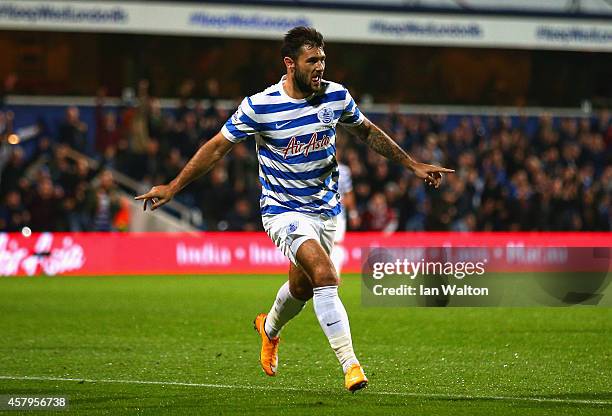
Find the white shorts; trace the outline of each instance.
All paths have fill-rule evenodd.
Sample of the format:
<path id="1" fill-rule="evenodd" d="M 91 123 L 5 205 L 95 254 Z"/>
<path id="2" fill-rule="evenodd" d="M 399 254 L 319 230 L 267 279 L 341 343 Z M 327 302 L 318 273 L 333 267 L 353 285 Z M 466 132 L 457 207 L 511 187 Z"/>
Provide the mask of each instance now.
<path id="1" fill-rule="evenodd" d="M 300 245 L 311 238 L 319 242 L 327 253 L 330 254 L 334 243 L 337 225 L 337 217 L 329 217 L 324 215 L 293 212 L 279 214 L 262 216 L 262 221 L 264 229 L 278 248 L 280 248 L 284 255 L 288 257 L 292 263 L 297 264 L 296 255 Z"/>
<path id="2" fill-rule="evenodd" d="M 343 209 L 337 217 L 337 229 L 334 240 L 335 243 L 339 243 L 343 242 L 346 232 L 347 222 L 346 215 Z"/>

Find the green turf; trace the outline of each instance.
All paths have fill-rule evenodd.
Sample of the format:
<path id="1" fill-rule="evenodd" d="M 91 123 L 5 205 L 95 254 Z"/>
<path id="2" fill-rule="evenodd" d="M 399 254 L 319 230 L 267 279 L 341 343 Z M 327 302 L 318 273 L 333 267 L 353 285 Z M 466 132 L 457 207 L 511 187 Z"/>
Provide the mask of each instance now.
<path id="1" fill-rule="evenodd" d="M 340 414 L 481 415 L 504 414 L 531 415 L 612 415 L 612 309 L 600 308 L 363 308 L 360 303 L 360 286 L 357 277 L 347 277 L 340 292 L 350 316 L 355 348 L 371 381 L 369 389 L 354 395 L 343 391 L 341 372 L 309 305 L 284 331 L 280 349 L 281 359 L 278 377 L 265 377 L 257 362 L 259 344 L 251 322 L 258 312 L 267 311 L 283 276 L 167 277 L 49 277 L 0 279 L 0 376 L 70 378 L 82 381 L 0 380 L 0 395 L 69 395 L 72 408 L 63 414 L 285 414 Z M 209 384 L 220 386 L 148 385 L 94 382 L 90 380 L 130 380 Z"/>

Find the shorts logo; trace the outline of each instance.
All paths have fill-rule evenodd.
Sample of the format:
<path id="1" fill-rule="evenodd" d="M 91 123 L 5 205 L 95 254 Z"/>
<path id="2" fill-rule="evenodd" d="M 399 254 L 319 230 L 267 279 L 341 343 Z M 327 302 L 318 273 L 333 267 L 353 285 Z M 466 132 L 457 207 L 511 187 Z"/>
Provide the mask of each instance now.
<path id="1" fill-rule="evenodd" d="M 331 108 L 327 107 L 323 107 L 322 109 L 318 111 L 317 116 L 320 122 L 326 124 L 331 124 L 334 119 L 334 112 Z"/>
<path id="2" fill-rule="evenodd" d="M 299 222 L 297 221 L 295 221 L 291 223 L 287 226 L 287 234 L 290 234 L 296 231 L 299 225 Z"/>

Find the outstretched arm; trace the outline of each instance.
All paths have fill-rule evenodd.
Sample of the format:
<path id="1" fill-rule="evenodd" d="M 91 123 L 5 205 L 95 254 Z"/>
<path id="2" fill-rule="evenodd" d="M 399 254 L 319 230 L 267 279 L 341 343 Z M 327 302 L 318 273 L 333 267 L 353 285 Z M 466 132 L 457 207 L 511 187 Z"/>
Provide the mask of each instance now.
<path id="1" fill-rule="evenodd" d="M 135 197 L 136 200 L 144 200 L 144 204 L 143 208 L 145 211 L 148 203 L 152 201 L 151 210 L 154 210 L 170 201 L 174 196 L 178 192 L 191 182 L 211 170 L 215 164 L 231 150 L 234 144 L 228 140 L 219 132 L 210 140 L 200 147 L 195 154 L 183 168 L 176 178 L 167 184 L 152 187 L 150 191 L 142 195 Z"/>
<path id="2" fill-rule="evenodd" d="M 402 149 L 399 145 L 377 126 L 365 117 L 363 122 L 357 126 L 349 125 L 343 125 L 348 131 L 363 141 L 371 148 L 380 154 L 395 162 L 399 163 L 414 172 L 416 176 L 422 179 L 427 183 L 438 188 L 442 179 L 442 173 L 452 173 L 454 170 L 427 164 L 418 162 Z"/>

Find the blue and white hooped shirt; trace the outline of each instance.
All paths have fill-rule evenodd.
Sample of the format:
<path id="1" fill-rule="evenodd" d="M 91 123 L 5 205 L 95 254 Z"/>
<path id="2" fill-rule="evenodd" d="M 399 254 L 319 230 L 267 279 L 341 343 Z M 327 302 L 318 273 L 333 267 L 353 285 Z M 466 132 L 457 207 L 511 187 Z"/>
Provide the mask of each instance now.
<path id="1" fill-rule="evenodd" d="M 288 212 L 303 212 L 336 216 L 341 210 L 338 189 L 338 165 L 335 159 L 336 124 L 360 125 L 364 118 L 347 89 L 340 84 L 323 80 L 321 91 L 305 99 L 295 99 L 288 96 L 283 89 L 284 76 L 280 82 L 254 95 L 245 98 L 231 118 L 227 120 L 221 131 L 224 137 L 235 144 L 255 135 L 259 166 L 259 176 L 262 187 L 260 203 L 262 216 Z"/>

